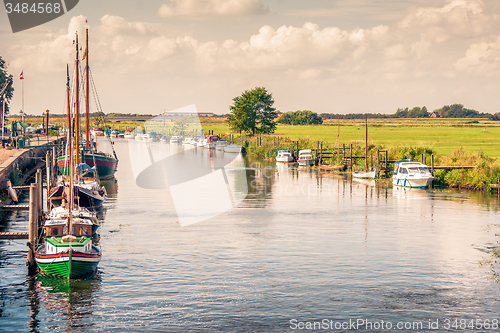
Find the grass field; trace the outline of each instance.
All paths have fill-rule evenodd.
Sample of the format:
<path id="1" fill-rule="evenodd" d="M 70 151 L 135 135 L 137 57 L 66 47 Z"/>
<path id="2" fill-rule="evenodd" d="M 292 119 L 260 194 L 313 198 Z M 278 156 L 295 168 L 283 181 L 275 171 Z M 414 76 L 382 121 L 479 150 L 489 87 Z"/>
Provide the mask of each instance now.
<path id="1" fill-rule="evenodd" d="M 431 148 L 439 155 L 448 155 L 461 148 L 470 153 L 477 153 L 481 151 L 485 154 L 492 157 L 500 157 L 500 126 L 482 123 L 470 125 L 453 120 L 449 122 L 440 121 L 439 125 L 433 125 L 429 123 L 421 123 L 415 126 L 406 122 L 385 121 L 386 123 L 378 121 L 369 125 L 368 132 L 369 144 L 382 147 L 413 146 L 422 146 Z M 279 125 L 274 135 L 290 137 L 293 141 L 302 138 L 308 138 L 315 141 L 322 141 L 332 146 L 336 145 L 338 131 L 340 144 L 357 143 L 364 146 L 365 134 L 365 129 L 363 121 L 343 121 L 339 129 L 334 123 L 330 125 L 303 126 Z M 205 123 L 203 127 L 214 131 L 214 133 L 229 133 L 229 128 L 222 123 Z"/>

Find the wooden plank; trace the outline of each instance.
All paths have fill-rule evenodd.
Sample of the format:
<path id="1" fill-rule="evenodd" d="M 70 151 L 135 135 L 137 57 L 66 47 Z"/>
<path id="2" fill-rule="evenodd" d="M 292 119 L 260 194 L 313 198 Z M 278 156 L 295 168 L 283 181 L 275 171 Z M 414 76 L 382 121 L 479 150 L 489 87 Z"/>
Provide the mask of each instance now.
<path id="1" fill-rule="evenodd" d="M 28 190 L 30 189 L 30 185 L 23 185 L 19 186 L 16 186 L 12 187 L 13 189 L 20 190 Z M 45 188 L 48 186 L 44 185 L 43 184 L 43 188 Z"/>
<path id="2" fill-rule="evenodd" d="M 500 188 L 500 184 L 490 184 L 490 187 L 493 188 Z"/>
<path id="3" fill-rule="evenodd" d="M 29 233 L 27 232 L 0 232 L 0 239 L 29 239 Z"/>
<path id="4" fill-rule="evenodd" d="M 476 167 L 474 166 L 434 166 L 434 169 L 453 170 L 458 169 L 472 169 Z"/>

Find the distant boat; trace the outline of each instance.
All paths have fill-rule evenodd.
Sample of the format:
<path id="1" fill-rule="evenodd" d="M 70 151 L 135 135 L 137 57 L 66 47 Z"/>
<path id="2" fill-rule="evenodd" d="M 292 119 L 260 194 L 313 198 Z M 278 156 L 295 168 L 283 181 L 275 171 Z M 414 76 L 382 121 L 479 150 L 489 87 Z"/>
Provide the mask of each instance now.
<path id="1" fill-rule="evenodd" d="M 321 170 L 328 171 L 341 171 L 345 170 L 345 165 L 332 165 L 322 164 L 318 166 Z"/>
<path id="2" fill-rule="evenodd" d="M 393 179 L 393 185 L 398 186 L 414 188 L 426 188 L 431 185 L 434 178 L 426 165 L 419 162 L 414 161 L 410 160 L 403 160 L 395 162 L 395 166 L 392 179 Z"/>
<path id="3" fill-rule="evenodd" d="M 169 141 L 172 145 L 173 142 L 175 144 L 180 143 L 182 142 L 182 138 L 179 136 L 172 136 Z"/>
<path id="4" fill-rule="evenodd" d="M 225 140 L 220 140 L 218 141 L 217 141 L 215 149 L 218 151 L 224 151 L 224 149 L 228 144 L 229 143 Z"/>
<path id="5" fill-rule="evenodd" d="M 352 177 L 356 178 L 365 179 L 374 179 L 378 177 L 378 170 L 373 170 L 371 171 L 356 171 L 352 172 Z"/>
<path id="6" fill-rule="evenodd" d="M 127 139 L 134 139 L 134 133 L 132 131 L 128 130 L 129 131 L 125 131 L 124 138 Z"/>
<path id="7" fill-rule="evenodd" d="M 278 150 L 277 152 L 276 161 L 279 162 L 285 162 L 285 163 L 289 162 L 293 162 L 294 159 L 290 151 L 288 150 Z"/>
<path id="8" fill-rule="evenodd" d="M 200 137 L 197 143 L 197 147 L 199 147 L 203 148 L 206 142 L 206 138 L 204 137 Z"/>
<path id="9" fill-rule="evenodd" d="M 104 132 L 102 128 L 98 127 L 94 127 L 91 131 L 91 134 L 95 137 L 100 136 L 104 136 Z"/>
<path id="10" fill-rule="evenodd" d="M 119 133 L 118 131 L 114 130 L 112 132 L 111 130 L 110 137 L 113 138 L 117 138 L 117 137 Z"/>
<path id="11" fill-rule="evenodd" d="M 182 139 L 182 144 L 191 144 L 191 143 L 194 139 L 190 137 L 186 137 L 186 139 L 185 137 L 183 141 Z"/>
<path id="12" fill-rule="evenodd" d="M 123 132 L 119 132 L 121 133 L 118 133 L 117 137 L 120 138 L 124 138 L 125 137 L 125 133 Z"/>
<path id="13" fill-rule="evenodd" d="M 218 135 L 208 135 L 204 144 L 204 148 L 211 149 L 215 149 L 217 143 L 220 139 Z"/>
<path id="14" fill-rule="evenodd" d="M 224 149 L 223 149 L 225 153 L 240 153 L 242 149 L 242 147 L 236 144 L 230 144 L 226 146 L 225 145 Z"/>
<path id="15" fill-rule="evenodd" d="M 312 155 L 312 151 L 311 149 L 307 149 L 305 150 L 301 150 L 299 151 L 298 164 L 301 166 L 307 166 L 314 165 L 314 159 Z"/>

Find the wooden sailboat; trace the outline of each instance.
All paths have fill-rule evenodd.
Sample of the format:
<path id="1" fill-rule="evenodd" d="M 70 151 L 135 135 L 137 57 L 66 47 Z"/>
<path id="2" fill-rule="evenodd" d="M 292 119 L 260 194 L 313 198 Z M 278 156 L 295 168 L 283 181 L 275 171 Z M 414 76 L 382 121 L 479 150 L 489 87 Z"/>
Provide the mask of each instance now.
<path id="1" fill-rule="evenodd" d="M 69 89 L 69 71 L 68 69 L 67 92 L 68 114 L 69 179 L 69 197 L 67 218 L 65 224 L 59 223 L 45 224 L 45 230 L 46 234 L 45 241 L 35 250 L 35 260 L 42 274 L 47 274 L 65 278 L 78 278 L 86 276 L 95 272 L 102 255 L 100 248 L 92 243 L 92 227 L 88 220 L 83 221 L 79 218 L 74 216 L 73 212 L 74 204 L 74 160 L 71 124 Z"/>
<path id="2" fill-rule="evenodd" d="M 86 110 L 85 117 L 86 121 L 85 144 L 85 153 L 82 154 L 82 162 L 90 166 L 95 168 L 99 178 L 101 179 L 112 178 L 117 168 L 118 160 L 115 154 L 113 155 L 98 151 L 91 145 L 90 131 L 89 106 L 89 93 L 90 89 L 89 72 L 89 58 L 88 35 L 88 28 L 86 31 L 86 49 L 84 58 L 86 62 L 85 67 L 85 90 L 86 94 L 85 99 L 86 103 L 85 106 Z M 62 174 L 68 174 L 67 165 L 67 158 L 64 156 L 58 158 L 58 166 Z M 79 127 L 77 124 L 76 129 L 79 133 Z M 77 147 L 79 147 L 79 141 L 78 143 Z"/>
<path id="3" fill-rule="evenodd" d="M 372 170 L 368 170 L 368 133 L 367 118 L 365 118 L 365 171 L 356 171 L 352 172 L 352 177 L 356 178 L 367 179 L 375 179 L 378 175 L 378 170 L 376 169 Z"/>
<path id="4" fill-rule="evenodd" d="M 80 174 L 78 174 L 76 179 L 78 180 L 74 186 L 74 197 L 78 206 L 89 208 L 96 208 L 101 206 L 105 198 L 106 192 L 104 188 L 99 185 L 98 177 L 84 177 Z M 75 135 L 75 144 L 76 150 L 75 155 L 77 166 L 85 166 L 80 164 L 81 157 L 79 153 L 80 142 L 79 121 L 80 106 L 79 99 L 79 63 L 78 36 L 76 36 L 76 64 L 75 83 L 76 87 L 75 112 L 75 125 L 74 129 Z M 67 185 L 63 180 L 59 185 L 52 188 L 49 194 L 49 200 L 55 205 L 60 205 L 63 198 L 68 197 L 66 193 L 67 189 Z M 58 158 L 58 164 L 63 175 L 69 175 L 69 164 L 68 162 L 69 154 L 67 154 Z M 67 120 L 71 123 L 71 117 Z M 61 163 L 63 166 L 61 169 Z"/>

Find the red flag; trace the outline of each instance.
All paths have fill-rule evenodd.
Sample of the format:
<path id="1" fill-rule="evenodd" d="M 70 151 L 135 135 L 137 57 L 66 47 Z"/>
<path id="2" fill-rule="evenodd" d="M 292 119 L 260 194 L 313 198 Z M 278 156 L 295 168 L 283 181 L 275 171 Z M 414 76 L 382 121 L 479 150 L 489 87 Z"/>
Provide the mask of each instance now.
<path id="1" fill-rule="evenodd" d="M 23 70 L 20 75 L 20 80 L 23 80 L 24 79 L 23 74 Z"/>

